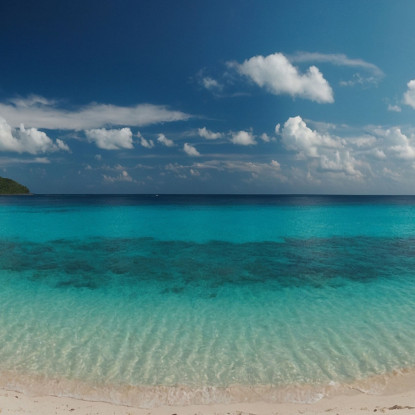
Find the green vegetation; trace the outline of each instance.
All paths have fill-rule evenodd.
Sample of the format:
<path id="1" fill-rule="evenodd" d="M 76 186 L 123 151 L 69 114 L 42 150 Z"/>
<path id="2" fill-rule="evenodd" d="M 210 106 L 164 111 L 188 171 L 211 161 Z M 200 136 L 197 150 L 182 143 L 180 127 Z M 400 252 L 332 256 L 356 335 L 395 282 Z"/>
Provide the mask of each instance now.
<path id="1" fill-rule="evenodd" d="M 20 184 L 13 180 L 6 178 L 4 178 L 0 177 L 0 195 L 8 195 L 25 194 L 29 194 L 30 192 L 28 188 L 27 187 Z"/>

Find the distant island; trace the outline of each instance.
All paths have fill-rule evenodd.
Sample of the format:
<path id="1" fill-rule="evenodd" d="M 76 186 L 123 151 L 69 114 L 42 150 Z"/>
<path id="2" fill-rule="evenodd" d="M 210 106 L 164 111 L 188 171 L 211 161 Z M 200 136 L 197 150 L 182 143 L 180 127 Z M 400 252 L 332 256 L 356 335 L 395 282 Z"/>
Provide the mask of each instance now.
<path id="1" fill-rule="evenodd" d="M 29 189 L 25 186 L 13 180 L 8 178 L 4 178 L 0 177 L 0 195 L 11 195 L 30 194 L 30 193 Z"/>

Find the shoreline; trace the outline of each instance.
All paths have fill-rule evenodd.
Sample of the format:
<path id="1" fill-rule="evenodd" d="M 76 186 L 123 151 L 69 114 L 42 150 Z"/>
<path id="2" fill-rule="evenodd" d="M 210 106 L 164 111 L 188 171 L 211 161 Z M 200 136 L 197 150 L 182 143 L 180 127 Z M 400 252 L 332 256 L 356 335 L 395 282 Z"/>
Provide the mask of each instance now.
<path id="1" fill-rule="evenodd" d="M 310 404 L 298 403 L 270 403 L 261 401 L 250 403 L 217 404 L 180 406 L 181 405 L 163 406 L 149 409 L 119 405 L 97 401 L 89 401 L 73 398 L 42 395 L 33 396 L 7 389 L 0 389 L 0 414 L 50 415 L 61 415 L 71 413 L 79 415 L 200 415 L 306 415 L 334 414 L 339 415 L 367 414 L 380 413 L 415 414 L 415 390 L 390 394 L 370 395 L 351 390 L 349 394 L 326 397 L 315 403 Z"/>
<path id="2" fill-rule="evenodd" d="M 367 387 L 376 383 L 376 377 L 334 388 L 318 400 L 310 403 L 298 402 L 273 402 L 258 396 L 258 400 L 244 401 L 244 395 L 240 396 L 242 402 L 215 402 L 200 404 L 177 404 L 173 403 L 150 406 L 137 403 L 130 405 L 117 399 L 117 390 L 107 390 L 107 399 L 92 399 L 85 397 L 80 394 L 76 397 L 70 396 L 66 393 L 55 393 L 51 390 L 46 390 L 39 387 L 37 391 L 33 384 L 26 391 L 19 387 L 0 385 L 0 415 L 8 414 L 43 415 L 53 414 L 58 415 L 72 413 L 82 415 L 175 415 L 283 415 L 300 414 L 304 415 L 335 414 L 340 415 L 384 413 L 415 414 L 415 369 L 405 371 L 389 374 L 386 382 L 377 382 L 377 387 L 368 392 Z"/>

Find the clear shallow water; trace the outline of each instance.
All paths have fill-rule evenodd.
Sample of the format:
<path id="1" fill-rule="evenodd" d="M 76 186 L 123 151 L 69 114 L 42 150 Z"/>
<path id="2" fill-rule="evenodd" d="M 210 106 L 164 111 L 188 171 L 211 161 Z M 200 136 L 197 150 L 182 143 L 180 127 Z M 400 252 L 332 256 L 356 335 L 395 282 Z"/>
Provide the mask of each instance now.
<path id="1" fill-rule="evenodd" d="M 0 199 L 0 369 L 4 384 L 21 385 L 28 379 L 42 380 L 49 391 L 53 382 L 54 393 L 71 393 L 83 396 L 108 398 L 110 390 L 119 390 L 116 400 L 129 403 L 148 405 L 166 402 L 202 402 L 235 399 L 249 391 L 260 392 L 271 398 L 284 399 L 279 391 L 288 391 L 289 399 L 314 399 L 328 385 L 349 383 L 400 369 L 415 367 L 415 198 L 339 197 L 137 197 L 36 196 Z"/>

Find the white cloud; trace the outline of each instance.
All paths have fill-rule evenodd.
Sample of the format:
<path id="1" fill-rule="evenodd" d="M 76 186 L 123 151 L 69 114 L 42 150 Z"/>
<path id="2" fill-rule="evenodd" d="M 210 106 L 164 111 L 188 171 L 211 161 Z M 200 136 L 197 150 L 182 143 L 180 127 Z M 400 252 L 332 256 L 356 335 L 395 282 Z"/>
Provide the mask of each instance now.
<path id="1" fill-rule="evenodd" d="M 295 54 L 290 56 L 289 58 L 291 62 L 327 62 L 335 65 L 342 66 L 359 67 L 364 68 L 371 71 L 379 76 L 383 76 L 383 73 L 380 68 L 373 64 L 365 61 L 361 59 L 355 59 L 349 58 L 343 54 L 327 54 L 315 52 L 299 52 Z"/>
<path id="2" fill-rule="evenodd" d="M 380 68 L 373 64 L 360 59 L 352 59 L 343 54 L 331 54 L 303 52 L 299 52 L 289 57 L 290 61 L 294 63 L 311 62 L 329 63 L 334 65 L 357 68 L 364 70 L 371 75 L 367 76 L 363 76 L 358 73 L 354 74 L 353 80 L 348 81 L 344 81 L 340 84 L 344 86 L 350 85 L 368 83 L 377 83 L 384 75 L 383 71 Z"/>
<path id="3" fill-rule="evenodd" d="M 404 102 L 405 104 L 410 106 L 415 109 L 415 79 L 410 81 L 407 83 L 408 89 L 405 93 L 404 96 Z"/>
<path id="4" fill-rule="evenodd" d="M 137 164 L 132 168 L 138 169 L 145 170 L 153 170 L 155 167 L 154 166 L 146 165 L 139 163 Z"/>
<path id="5" fill-rule="evenodd" d="M 159 134 L 157 141 L 167 147 L 173 147 L 175 145 L 173 141 L 172 140 L 167 138 L 164 134 Z"/>
<path id="6" fill-rule="evenodd" d="M 119 164 L 117 164 L 112 168 L 117 171 L 121 171 L 125 170 L 125 167 Z"/>
<path id="7" fill-rule="evenodd" d="M 266 133 L 262 133 L 264 134 L 261 134 L 260 138 L 265 142 L 270 142 L 270 138 Z"/>
<path id="8" fill-rule="evenodd" d="M 265 180 L 272 179 L 276 179 L 283 182 L 287 180 L 285 176 L 281 174 L 281 169 L 280 165 L 277 161 L 273 160 L 269 163 L 251 162 L 236 160 L 225 160 L 221 161 L 217 160 L 213 160 L 201 163 L 194 163 L 192 166 L 193 169 L 204 170 L 216 170 L 220 172 L 226 171 L 230 173 L 247 173 L 251 178 Z"/>
<path id="9" fill-rule="evenodd" d="M 86 136 L 90 142 L 94 142 L 99 148 L 107 150 L 132 149 L 133 148 L 132 133 L 129 128 L 115 129 L 101 129 L 93 129 L 85 131 Z"/>
<path id="10" fill-rule="evenodd" d="M 232 133 L 232 138 L 231 140 L 234 144 L 247 146 L 250 145 L 256 145 L 257 143 L 254 138 L 253 134 L 250 132 L 244 131 L 240 131 L 238 132 Z"/>
<path id="11" fill-rule="evenodd" d="M 359 179 L 363 176 L 358 169 L 359 162 L 354 157 L 345 145 L 345 141 L 338 137 L 327 134 L 323 134 L 309 128 L 300 116 L 288 118 L 281 132 L 282 142 L 287 149 L 295 151 L 299 159 L 306 160 L 308 164 L 308 167 L 320 172 L 335 173 L 339 173 Z"/>
<path id="12" fill-rule="evenodd" d="M 0 166 L 5 166 L 23 164 L 50 164 L 50 160 L 48 158 L 44 157 L 37 157 L 29 159 L 25 158 L 16 158 L 4 157 L 0 157 Z"/>
<path id="13" fill-rule="evenodd" d="M 165 167 L 164 166 L 165 170 L 171 171 L 177 173 L 179 173 L 179 171 L 188 166 L 184 166 L 177 164 L 179 163 L 169 163 Z"/>
<path id="14" fill-rule="evenodd" d="M 41 105 L 48 105 L 52 106 L 56 104 L 58 102 L 55 100 L 47 99 L 47 98 L 40 96 L 32 94 L 33 95 L 30 95 L 25 98 L 22 97 L 12 98 L 8 100 L 13 104 L 18 107 L 25 107 L 27 108 L 32 106 Z"/>
<path id="15" fill-rule="evenodd" d="M 381 144 L 383 148 L 383 152 L 386 152 L 389 157 L 393 157 L 397 158 L 401 160 L 415 160 L 415 137 L 409 137 L 403 133 L 399 127 L 387 128 L 389 129 L 376 128 L 372 131 L 381 139 Z"/>
<path id="16" fill-rule="evenodd" d="M 223 89 L 223 86 L 216 80 L 210 77 L 206 76 L 201 79 L 201 85 L 206 89 L 212 91 L 219 91 Z"/>
<path id="17" fill-rule="evenodd" d="M 356 178 L 362 178 L 362 173 L 356 168 L 358 163 L 351 155 L 349 151 L 345 150 L 338 150 L 328 153 L 324 153 L 320 155 L 319 164 L 318 169 L 325 172 L 339 173 L 343 173 Z"/>
<path id="18" fill-rule="evenodd" d="M 383 175 L 386 177 L 390 178 L 395 181 L 400 180 L 401 176 L 402 175 L 398 173 L 391 170 L 386 167 L 382 170 Z"/>
<path id="19" fill-rule="evenodd" d="M 34 128 L 30 128 L 26 129 L 22 123 L 18 129 L 12 128 L 5 119 L 0 117 L 0 151 L 8 151 L 12 152 L 36 154 L 58 151 L 59 150 L 70 151 L 68 146 L 63 141 L 58 138 L 55 142 L 50 138 L 45 133 Z"/>
<path id="20" fill-rule="evenodd" d="M 187 179 L 187 175 L 185 174 L 185 170 L 188 170 L 189 167 L 188 166 L 184 166 L 177 163 L 170 163 L 165 166 L 165 170 L 166 170 L 175 174 L 176 176 L 177 177 L 181 179 Z"/>
<path id="21" fill-rule="evenodd" d="M 384 180 L 392 180 L 411 185 L 415 177 L 415 132 L 404 133 L 399 126 L 387 128 L 379 126 L 371 126 L 365 127 L 364 132 L 350 137 L 350 126 L 331 126 L 329 133 L 322 123 L 307 123 L 316 125 L 318 129 L 311 129 L 301 117 L 288 118 L 281 131 L 281 141 L 285 148 L 294 152 L 297 160 L 293 166 L 299 171 L 304 171 L 303 180 L 309 179 L 316 183 L 327 186 L 329 182 L 334 186 L 342 184 L 342 179 L 359 181 L 360 185 L 373 186 L 366 189 L 373 189 L 374 184 L 378 185 L 380 189 L 384 188 Z M 334 135 L 333 130 L 343 131 L 342 136 Z"/>
<path id="22" fill-rule="evenodd" d="M 280 129 L 281 127 L 279 123 L 277 123 L 275 127 L 275 132 L 278 136 L 280 133 Z"/>
<path id="23" fill-rule="evenodd" d="M 377 159 L 382 160 L 386 159 L 386 156 L 383 150 L 375 148 L 369 151 L 368 154 L 372 155 L 373 157 Z"/>
<path id="24" fill-rule="evenodd" d="M 21 144 L 17 138 L 13 137 L 11 128 L 8 124 L 4 118 L 0 118 L 0 150 L 7 151 L 12 151 L 21 152 Z"/>
<path id="25" fill-rule="evenodd" d="M 141 146 L 142 146 L 146 148 L 150 149 L 154 147 L 154 142 L 151 140 L 147 140 L 143 137 L 141 137 L 140 142 Z"/>
<path id="26" fill-rule="evenodd" d="M 134 181 L 127 171 L 123 170 L 118 176 L 111 176 L 103 175 L 104 181 L 105 181 L 109 183 L 122 182 L 132 182 Z"/>
<path id="27" fill-rule="evenodd" d="M 217 172 L 222 179 L 224 173 L 234 174 L 238 173 L 242 173 L 245 181 L 250 181 L 254 180 L 265 183 L 271 181 L 287 182 L 287 178 L 281 173 L 281 166 L 277 161 L 273 160 L 268 163 L 254 162 L 238 160 L 211 160 L 209 161 L 192 163 L 191 165 L 183 165 L 176 163 L 170 163 L 165 166 L 165 170 L 171 172 L 178 178 L 185 179 L 191 176 L 199 176 L 202 178 L 210 177 L 213 172 Z"/>
<path id="28" fill-rule="evenodd" d="M 42 97 L 32 96 L 25 99 L 22 98 L 10 100 L 6 103 L 0 103 L 0 115 L 6 119 L 12 127 L 17 127 L 22 123 L 37 128 L 71 130 L 78 130 L 102 128 L 109 125 L 136 126 L 142 126 L 166 122 L 180 121 L 189 119 L 191 116 L 183 112 L 171 110 L 165 106 L 161 106 L 149 104 L 142 104 L 129 107 L 125 107 L 108 104 L 104 104 L 92 103 L 86 106 L 71 110 L 59 108 L 56 101 L 46 99 Z"/>
<path id="29" fill-rule="evenodd" d="M 187 143 L 185 143 L 183 147 L 184 152 L 188 155 L 194 157 L 200 156 L 200 154 L 195 147 Z"/>
<path id="30" fill-rule="evenodd" d="M 340 81 L 340 86 L 353 86 L 357 84 L 367 84 L 369 83 L 376 84 L 384 77 L 384 73 L 380 68 L 373 64 L 360 59 L 352 59 L 343 54 L 331 54 L 303 52 L 299 52 L 289 57 L 290 61 L 294 63 L 313 62 L 327 63 L 338 66 L 355 68 L 364 71 L 363 75 L 359 72 L 352 74 L 352 79 L 345 81 Z"/>
<path id="31" fill-rule="evenodd" d="M 396 112 L 400 112 L 402 111 L 401 107 L 397 105 L 393 105 L 389 104 L 388 107 L 388 111 Z"/>
<path id="32" fill-rule="evenodd" d="M 151 140 L 147 140 L 143 137 L 141 137 L 140 140 L 140 145 L 144 147 L 150 149 L 154 147 L 154 142 Z"/>
<path id="33" fill-rule="evenodd" d="M 61 150 L 70 152 L 70 150 L 69 146 L 60 139 L 56 139 L 56 143 L 57 147 Z"/>
<path id="34" fill-rule="evenodd" d="M 198 129 L 198 133 L 200 137 L 210 140 L 215 140 L 223 137 L 223 134 L 218 132 L 216 132 L 216 133 L 209 130 L 205 127 Z"/>
<path id="35" fill-rule="evenodd" d="M 140 140 L 140 145 L 145 148 L 150 149 L 154 147 L 154 143 L 153 140 L 148 140 L 143 137 L 140 132 L 137 132 L 137 136 Z"/>
<path id="36" fill-rule="evenodd" d="M 362 85 L 370 83 L 375 84 L 378 82 L 378 78 L 372 76 L 366 77 L 362 76 L 360 73 L 356 73 L 352 75 L 352 79 L 346 80 L 341 80 L 338 85 L 345 87 L 358 85 Z"/>
<path id="37" fill-rule="evenodd" d="M 22 163 L 29 163 L 46 164 L 50 164 L 50 160 L 48 158 L 44 157 L 36 157 L 36 158 L 29 160 L 21 160 Z"/>
<path id="38" fill-rule="evenodd" d="M 40 153 L 44 153 L 50 151 L 54 151 L 56 146 L 53 142 L 44 132 L 40 131 L 35 128 L 30 128 L 26 129 L 22 123 L 19 128 L 16 132 L 20 140 L 19 140 L 24 150 L 32 154 Z"/>
<path id="39" fill-rule="evenodd" d="M 271 167 L 272 165 L 275 169 L 280 170 L 281 166 L 280 167 L 280 163 L 276 162 L 278 161 L 272 160 L 270 164 L 271 164 Z"/>
<path id="40" fill-rule="evenodd" d="M 237 69 L 239 73 L 248 77 L 259 86 L 265 88 L 272 93 L 277 95 L 286 94 L 296 97 L 306 98 L 319 103 L 334 103 L 333 92 L 329 84 L 325 79 L 317 67 L 313 66 L 309 67 L 305 74 L 301 74 L 297 68 L 291 64 L 287 58 L 281 53 L 276 53 L 265 57 L 260 55 L 246 60 L 241 64 L 236 63 L 230 64 Z"/>
<path id="41" fill-rule="evenodd" d="M 338 140 L 334 140 L 329 134 L 321 134 L 308 128 L 306 124 L 299 115 L 288 119 L 284 125 L 282 132 L 282 139 L 284 144 L 287 149 L 296 150 L 302 158 L 309 157 L 319 157 L 319 148 L 340 148 L 341 144 Z"/>

